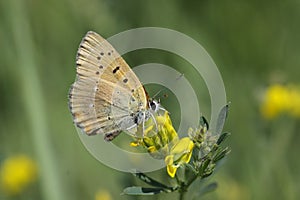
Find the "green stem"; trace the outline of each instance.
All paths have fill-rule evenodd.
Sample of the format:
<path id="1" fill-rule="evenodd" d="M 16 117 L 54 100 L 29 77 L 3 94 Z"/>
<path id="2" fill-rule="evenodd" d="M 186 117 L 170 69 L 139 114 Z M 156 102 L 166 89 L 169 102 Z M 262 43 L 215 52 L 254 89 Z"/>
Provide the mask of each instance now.
<path id="1" fill-rule="evenodd" d="M 184 200 L 185 195 L 188 190 L 190 186 L 198 177 L 199 176 L 195 176 L 186 184 L 183 182 L 179 181 L 177 176 L 175 174 L 175 177 L 177 181 L 178 185 L 180 185 L 178 192 L 179 192 L 179 200 Z"/>
<path id="2" fill-rule="evenodd" d="M 182 190 L 178 193 L 180 194 L 179 199 L 180 200 L 184 200 L 184 198 L 186 191 L 182 191 Z"/>
<path id="3" fill-rule="evenodd" d="M 36 61 L 34 53 L 38 51 L 34 48 L 34 44 L 31 32 L 30 23 L 24 1 L 19 1 L 14 0 L 10 1 L 6 1 L 9 9 L 7 19 L 9 19 L 12 27 L 12 36 L 16 49 L 16 62 L 12 60 L 16 66 L 16 72 L 20 77 L 20 84 L 23 94 L 24 105 L 28 115 L 28 121 L 31 128 L 30 132 L 32 137 L 33 144 L 36 154 L 39 167 L 39 173 L 43 195 L 43 199 L 48 200 L 62 200 L 66 199 L 63 194 L 63 184 L 60 178 L 55 164 L 56 162 L 54 153 L 51 148 L 51 144 L 49 138 L 49 132 L 47 128 L 47 124 L 45 108 L 41 85 L 38 75 Z"/>

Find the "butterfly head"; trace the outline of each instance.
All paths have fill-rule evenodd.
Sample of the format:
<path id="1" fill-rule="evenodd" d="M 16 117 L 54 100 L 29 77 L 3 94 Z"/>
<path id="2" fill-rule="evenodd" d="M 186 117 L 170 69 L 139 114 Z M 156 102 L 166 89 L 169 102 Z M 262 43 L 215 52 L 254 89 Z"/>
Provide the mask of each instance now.
<path id="1" fill-rule="evenodd" d="M 150 99 L 152 100 L 148 100 L 150 101 L 148 102 L 150 110 L 151 110 L 155 113 L 159 110 L 161 106 L 160 105 L 160 100 L 156 101 L 158 100 Z"/>

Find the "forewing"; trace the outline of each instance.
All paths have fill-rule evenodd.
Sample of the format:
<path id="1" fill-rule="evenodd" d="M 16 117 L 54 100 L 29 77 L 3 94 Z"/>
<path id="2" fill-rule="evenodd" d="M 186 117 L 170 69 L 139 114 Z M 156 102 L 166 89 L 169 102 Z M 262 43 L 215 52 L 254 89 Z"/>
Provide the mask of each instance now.
<path id="1" fill-rule="evenodd" d="M 134 117 L 137 112 L 147 107 L 147 98 L 142 85 L 134 73 L 123 59 L 113 47 L 97 33 L 89 31 L 83 39 L 78 50 L 76 61 L 77 66 L 76 71 L 77 71 L 76 80 L 71 87 L 69 95 L 69 105 L 75 124 L 79 127 L 86 133 L 90 135 L 101 133 L 112 133 L 118 131 L 125 130 L 134 124 Z"/>

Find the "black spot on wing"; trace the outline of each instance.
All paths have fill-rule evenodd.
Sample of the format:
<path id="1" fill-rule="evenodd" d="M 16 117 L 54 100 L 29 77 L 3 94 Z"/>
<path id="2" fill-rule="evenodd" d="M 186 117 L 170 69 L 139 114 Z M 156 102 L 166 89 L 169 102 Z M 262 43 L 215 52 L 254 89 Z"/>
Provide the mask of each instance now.
<path id="1" fill-rule="evenodd" d="M 113 71 L 114 75 L 120 68 L 120 66 L 117 66 Z"/>

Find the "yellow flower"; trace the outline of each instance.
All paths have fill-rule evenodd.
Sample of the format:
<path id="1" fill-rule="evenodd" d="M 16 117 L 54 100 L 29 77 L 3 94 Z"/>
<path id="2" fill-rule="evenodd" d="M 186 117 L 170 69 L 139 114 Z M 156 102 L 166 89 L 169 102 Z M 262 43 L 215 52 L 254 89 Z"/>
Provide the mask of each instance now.
<path id="1" fill-rule="evenodd" d="M 289 94 L 287 90 L 284 86 L 278 85 L 274 85 L 270 87 L 269 87 L 266 92 L 263 104 L 262 105 L 261 110 L 262 114 L 265 118 L 270 119 L 274 118 L 279 114 L 286 110 L 289 106 Z"/>
<path id="2" fill-rule="evenodd" d="M 34 161 L 32 160 L 28 157 L 24 155 L 20 155 L 18 156 L 12 157 L 5 160 L 2 165 L 0 171 L 0 177 L 1 185 L 4 191 L 8 194 L 13 195 L 21 193 L 29 184 L 36 180 L 37 174 L 37 167 Z"/>
<path id="3" fill-rule="evenodd" d="M 152 118 L 147 121 L 145 125 L 144 133 L 144 137 L 143 138 L 139 138 L 135 141 L 130 144 L 132 146 L 137 146 L 141 145 L 147 149 L 151 156 L 158 159 L 164 159 L 165 156 L 168 155 L 169 150 L 170 146 L 174 145 L 178 140 L 178 136 L 172 124 L 171 120 L 167 111 L 163 111 L 165 112 L 162 114 L 157 114 L 155 117 L 155 123 L 152 119 Z M 141 124 L 138 128 L 138 132 L 142 132 L 143 129 Z"/>
<path id="4" fill-rule="evenodd" d="M 95 200 L 111 200 L 112 199 L 110 193 L 108 191 L 104 190 L 100 190 L 96 193 Z"/>
<path id="5" fill-rule="evenodd" d="M 295 117 L 300 117 L 300 89 L 294 86 L 290 86 L 274 85 L 272 86 L 271 86 L 267 89 L 265 94 L 264 101 L 261 107 L 261 112 L 263 116 L 267 119 L 272 119 L 279 115 L 283 113 L 286 113 L 291 115 Z"/>
<path id="6" fill-rule="evenodd" d="M 179 166 L 190 161 L 191 156 L 194 145 L 194 142 L 190 138 L 186 137 L 179 140 L 177 133 L 172 125 L 171 120 L 167 111 L 162 114 L 157 114 L 155 117 L 156 125 L 154 120 L 150 119 L 146 122 L 144 130 L 144 137 L 138 139 L 130 144 L 132 146 L 137 146 L 141 145 L 147 149 L 150 155 L 157 159 L 164 159 L 167 166 L 167 171 L 170 176 L 174 177 Z M 139 126 L 138 130 L 143 130 Z"/>
<path id="7" fill-rule="evenodd" d="M 173 178 L 174 177 L 178 167 L 181 165 L 189 162 L 191 158 L 193 147 L 194 149 L 194 144 L 192 140 L 189 139 L 191 138 L 186 137 L 181 139 L 171 148 L 170 154 L 165 158 L 165 162 L 167 166 L 167 171 L 169 175 Z"/>

